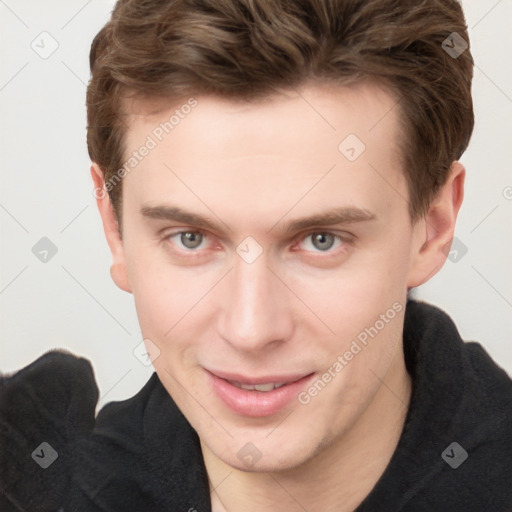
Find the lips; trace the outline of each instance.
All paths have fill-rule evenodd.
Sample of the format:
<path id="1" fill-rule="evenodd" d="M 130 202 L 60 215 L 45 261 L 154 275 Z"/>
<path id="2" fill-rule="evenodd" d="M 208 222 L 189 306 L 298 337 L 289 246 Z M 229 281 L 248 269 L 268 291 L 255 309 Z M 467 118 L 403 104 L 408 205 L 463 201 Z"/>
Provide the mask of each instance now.
<path id="1" fill-rule="evenodd" d="M 251 417 L 260 417 L 272 415 L 282 410 L 294 400 L 314 374 L 274 375 L 252 378 L 217 371 L 213 372 L 207 371 L 212 389 L 225 405 L 238 414 Z"/>

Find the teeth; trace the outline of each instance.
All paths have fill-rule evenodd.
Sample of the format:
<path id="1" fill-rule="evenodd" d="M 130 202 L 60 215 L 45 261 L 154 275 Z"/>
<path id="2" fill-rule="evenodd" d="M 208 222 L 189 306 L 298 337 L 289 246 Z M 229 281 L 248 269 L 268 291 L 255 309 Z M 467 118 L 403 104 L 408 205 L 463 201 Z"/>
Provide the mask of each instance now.
<path id="1" fill-rule="evenodd" d="M 271 383 L 251 385 L 252 384 L 243 384 L 239 382 L 235 381 L 228 381 L 233 385 L 239 388 L 247 390 L 254 390 L 262 392 L 266 392 L 271 391 L 283 386 L 287 383 Z"/>
<path id="2" fill-rule="evenodd" d="M 266 384 L 259 384 L 254 386 L 254 389 L 258 391 L 265 392 L 267 392 L 273 390 L 275 387 L 274 383 L 270 383 Z"/>

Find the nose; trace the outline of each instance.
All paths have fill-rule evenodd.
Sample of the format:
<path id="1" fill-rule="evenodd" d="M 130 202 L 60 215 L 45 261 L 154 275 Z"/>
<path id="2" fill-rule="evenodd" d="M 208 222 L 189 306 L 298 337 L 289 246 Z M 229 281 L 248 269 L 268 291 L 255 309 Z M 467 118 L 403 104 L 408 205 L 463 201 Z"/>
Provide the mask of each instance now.
<path id="1" fill-rule="evenodd" d="M 239 351 L 255 352 L 284 342 L 292 336 L 294 326 L 291 308 L 293 304 L 290 295 L 282 281 L 275 276 L 276 272 L 268 267 L 267 259 L 264 252 L 255 262 L 247 263 L 241 258 L 236 258 L 233 269 L 227 277 L 224 290 L 225 296 L 219 323 L 220 336 Z"/>

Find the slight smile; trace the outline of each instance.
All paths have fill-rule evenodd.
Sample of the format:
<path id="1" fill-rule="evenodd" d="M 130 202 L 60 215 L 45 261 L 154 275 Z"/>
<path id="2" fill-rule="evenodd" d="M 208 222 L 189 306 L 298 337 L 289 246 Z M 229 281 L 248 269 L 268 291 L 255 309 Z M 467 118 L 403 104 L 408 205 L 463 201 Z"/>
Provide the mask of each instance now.
<path id="1" fill-rule="evenodd" d="M 300 391 L 304 389 L 316 373 L 287 375 L 270 375 L 261 377 L 251 378 L 219 371 L 205 370 L 215 394 L 231 409 L 241 415 L 251 417 L 260 417 L 269 416 L 282 410 L 294 400 Z"/>

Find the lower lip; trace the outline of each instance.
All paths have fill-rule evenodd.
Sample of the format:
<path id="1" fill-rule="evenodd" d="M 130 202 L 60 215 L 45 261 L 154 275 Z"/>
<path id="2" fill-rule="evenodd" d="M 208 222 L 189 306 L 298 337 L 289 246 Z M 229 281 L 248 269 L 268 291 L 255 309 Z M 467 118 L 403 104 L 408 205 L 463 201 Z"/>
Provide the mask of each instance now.
<path id="1" fill-rule="evenodd" d="M 295 399 L 313 376 L 313 374 L 308 375 L 295 382 L 288 384 L 267 392 L 261 392 L 254 390 L 246 390 L 232 385 L 228 381 L 208 372 L 211 379 L 213 389 L 222 401 L 235 412 L 242 415 L 252 417 L 262 417 L 274 414 L 282 410 Z"/>

